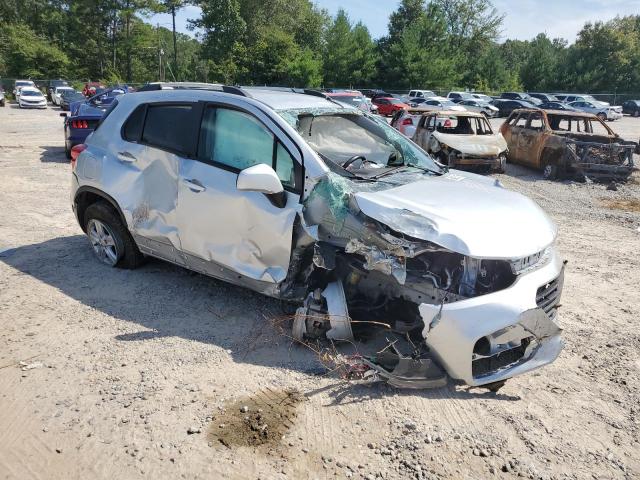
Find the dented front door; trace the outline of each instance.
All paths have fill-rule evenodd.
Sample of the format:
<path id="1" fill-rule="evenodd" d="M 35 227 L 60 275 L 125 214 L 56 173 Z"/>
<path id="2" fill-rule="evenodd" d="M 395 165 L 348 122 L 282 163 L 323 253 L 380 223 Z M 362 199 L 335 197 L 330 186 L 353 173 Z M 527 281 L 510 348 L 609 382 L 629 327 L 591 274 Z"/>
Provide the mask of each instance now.
<path id="1" fill-rule="evenodd" d="M 288 153 L 294 149 L 289 140 L 278 139 L 273 132 L 273 124 L 259 109 L 249 112 L 223 105 L 209 105 L 204 108 L 197 159 L 180 159 L 178 190 L 178 225 L 183 254 L 189 266 L 194 269 L 221 278 L 243 284 L 243 278 L 274 286 L 286 278 L 290 260 L 294 220 L 300 208 L 299 198 L 293 164 L 296 160 Z M 286 205 L 282 208 L 272 204 L 268 196 L 259 192 L 241 191 L 236 188 L 238 172 L 259 162 L 274 166 L 281 180 L 289 190 Z"/>
<path id="2" fill-rule="evenodd" d="M 525 125 L 520 131 L 517 148 L 517 153 L 520 163 L 534 167 L 539 167 L 538 162 L 541 142 L 540 140 L 546 128 L 544 118 L 541 112 L 531 112 Z"/>

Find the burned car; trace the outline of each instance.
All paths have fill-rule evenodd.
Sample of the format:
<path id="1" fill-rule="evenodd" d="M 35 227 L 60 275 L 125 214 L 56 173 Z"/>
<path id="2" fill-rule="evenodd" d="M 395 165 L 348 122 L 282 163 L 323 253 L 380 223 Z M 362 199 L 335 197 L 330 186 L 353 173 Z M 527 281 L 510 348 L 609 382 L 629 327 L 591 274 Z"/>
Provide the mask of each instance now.
<path id="1" fill-rule="evenodd" d="M 413 140 L 426 151 L 438 158 L 440 162 L 453 168 L 483 168 L 503 173 L 505 168 L 507 155 L 507 143 L 500 132 L 495 133 L 484 114 L 473 112 L 447 111 L 443 112 L 434 112 L 422 116 L 413 136 Z"/>
<path id="2" fill-rule="evenodd" d="M 637 146 L 635 142 L 624 140 L 614 132 L 599 118 L 592 114 L 575 111 L 570 111 L 531 109 L 520 109 L 513 112 L 500 128 L 509 148 L 509 161 L 542 170 L 545 178 L 550 179 L 562 178 L 572 176 L 579 179 L 586 177 L 605 181 L 626 179 L 634 169 L 633 153 Z"/>
<path id="3" fill-rule="evenodd" d="M 532 200 L 507 190 L 495 180 L 446 168 L 380 118 L 313 95 L 223 86 L 220 91 L 159 91 L 123 95 L 89 137 L 83 150 L 72 162 L 71 206 L 98 259 L 109 266 L 132 268 L 140 265 L 146 254 L 291 303 L 296 309 L 293 318 L 293 336 L 301 340 L 318 338 L 349 342 L 364 329 L 381 328 L 389 338 L 390 347 L 362 358 L 370 371 L 395 385 L 417 387 L 442 385 L 449 377 L 468 384 L 493 387 L 514 376 L 553 362 L 564 345 L 556 319 L 565 268 L 555 248 L 556 227 Z M 402 340 L 407 350 L 396 347 Z"/>

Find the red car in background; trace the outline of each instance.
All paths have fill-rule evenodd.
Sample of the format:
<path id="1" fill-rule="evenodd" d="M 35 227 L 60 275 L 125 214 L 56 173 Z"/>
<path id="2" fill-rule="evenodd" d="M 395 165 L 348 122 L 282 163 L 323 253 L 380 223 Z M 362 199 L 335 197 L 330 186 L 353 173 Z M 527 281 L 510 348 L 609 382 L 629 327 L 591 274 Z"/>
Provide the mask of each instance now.
<path id="1" fill-rule="evenodd" d="M 99 82 L 87 82 L 84 86 L 82 93 L 86 97 L 90 97 L 96 94 L 96 89 L 100 88 L 102 89 L 106 89 L 106 86 L 105 86 Z"/>
<path id="2" fill-rule="evenodd" d="M 378 107 L 379 114 L 385 116 L 393 115 L 399 110 L 406 110 L 410 108 L 408 105 L 395 98 L 389 97 L 382 97 L 378 98 L 373 98 L 372 103 Z"/>

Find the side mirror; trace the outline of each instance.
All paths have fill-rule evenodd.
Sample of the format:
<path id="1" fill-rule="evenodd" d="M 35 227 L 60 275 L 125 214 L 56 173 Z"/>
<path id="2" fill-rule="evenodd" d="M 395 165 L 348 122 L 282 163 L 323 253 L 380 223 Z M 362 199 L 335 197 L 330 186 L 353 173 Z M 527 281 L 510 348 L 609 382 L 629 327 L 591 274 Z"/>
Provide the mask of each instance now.
<path id="1" fill-rule="evenodd" d="M 271 203 L 276 207 L 283 208 L 286 204 L 286 194 L 282 184 L 276 173 L 271 166 L 264 164 L 258 164 L 241 171 L 238 175 L 236 187 L 239 191 L 248 191 L 259 192 L 265 194 Z"/>
<path id="2" fill-rule="evenodd" d="M 59 113 L 59 116 L 63 117 L 67 117 L 68 114 L 65 112 L 61 113 Z"/>

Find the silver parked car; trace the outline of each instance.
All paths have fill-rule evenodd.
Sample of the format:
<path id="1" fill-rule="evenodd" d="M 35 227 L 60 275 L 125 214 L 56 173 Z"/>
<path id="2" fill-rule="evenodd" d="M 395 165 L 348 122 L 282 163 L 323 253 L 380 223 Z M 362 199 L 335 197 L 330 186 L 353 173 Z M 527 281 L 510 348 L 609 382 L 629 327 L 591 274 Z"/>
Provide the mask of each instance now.
<path id="1" fill-rule="evenodd" d="M 579 101 L 575 101 L 568 104 L 572 109 L 594 114 L 603 121 L 612 121 L 617 120 L 623 117 L 623 115 L 621 107 L 613 107 L 599 102 Z"/>
<path id="2" fill-rule="evenodd" d="M 464 107 L 466 110 L 474 112 L 483 114 L 487 117 L 492 118 L 498 115 L 499 109 L 491 104 L 487 103 L 477 100 L 463 100 L 458 103 L 458 105 Z"/>
<path id="3" fill-rule="evenodd" d="M 325 337 L 349 342 L 360 329 L 381 329 L 392 344 L 382 353 L 362 357 L 363 364 L 394 385 L 417 388 L 444 384 L 448 376 L 470 384 L 498 388 L 507 379 L 553 362 L 563 347 L 556 314 L 563 283 L 563 264 L 555 249 L 556 227 L 532 200 L 506 189 L 493 179 L 445 168 L 379 117 L 340 105 L 325 98 L 299 93 L 223 87 L 224 91 L 182 90 L 145 92 L 119 96 L 84 146 L 73 147 L 71 205 L 98 259 L 106 265 L 129 268 L 139 266 L 145 256 L 151 256 L 297 304 L 292 333 L 298 339 Z"/>

